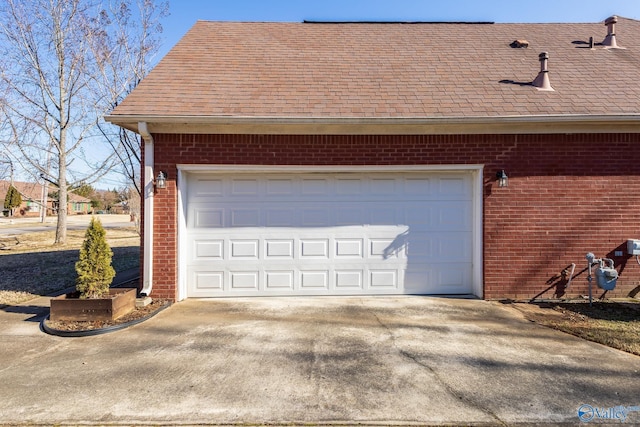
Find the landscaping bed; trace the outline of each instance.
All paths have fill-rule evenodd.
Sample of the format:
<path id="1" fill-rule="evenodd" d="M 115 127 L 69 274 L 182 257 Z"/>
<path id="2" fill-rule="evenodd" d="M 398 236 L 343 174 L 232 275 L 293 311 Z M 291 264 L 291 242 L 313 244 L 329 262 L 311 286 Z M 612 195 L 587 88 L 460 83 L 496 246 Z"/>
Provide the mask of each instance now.
<path id="1" fill-rule="evenodd" d="M 541 325 L 565 332 L 584 339 L 595 342 L 640 356 L 640 301 L 630 299 L 623 301 L 594 301 L 592 305 L 585 301 L 569 302 L 519 303 L 512 303 L 508 305 L 524 315 L 526 319 Z"/>
<path id="2" fill-rule="evenodd" d="M 112 321 L 100 320 L 102 321 L 52 321 L 48 319 L 44 321 L 46 326 L 50 329 L 58 331 L 70 332 L 85 331 L 92 331 L 102 329 L 111 328 L 117 326 L 125 326 L 130 323 L 135 323 L 150 317 L 159 311 L 167 307 L 171 303 L 167 300 L 163 299 L 154 299 L 151 303 L 143 307 L 138 307 L 131 312 L 120 317 Z"/>

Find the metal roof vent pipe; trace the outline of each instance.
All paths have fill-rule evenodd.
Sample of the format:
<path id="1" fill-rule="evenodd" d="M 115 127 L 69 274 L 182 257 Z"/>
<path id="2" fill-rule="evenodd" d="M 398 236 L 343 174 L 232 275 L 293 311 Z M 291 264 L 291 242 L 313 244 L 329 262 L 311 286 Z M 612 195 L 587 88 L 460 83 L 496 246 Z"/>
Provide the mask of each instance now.
<path id="1" fill-rule="evenodd" d="M 541 65 L 540 71 L 537 76 L 532 83 L 533 86 L 542 91 L 554 91 L 550 83 L 548 72 L 548 61 L 549 57 L 548 52 L 543 52 L 539 54 L 540 65 Z"/>
<path id="2" fill-rule="evenodd" d="M 616 37 L 615 32 L 615 24 L 619 21 L 616 15 L 610 17 L 605 20 L 605 24 L 607 27 L 607 35 L 601 44 L 606 48 L 613 49 L 624 49 L 617 45 Z"/>

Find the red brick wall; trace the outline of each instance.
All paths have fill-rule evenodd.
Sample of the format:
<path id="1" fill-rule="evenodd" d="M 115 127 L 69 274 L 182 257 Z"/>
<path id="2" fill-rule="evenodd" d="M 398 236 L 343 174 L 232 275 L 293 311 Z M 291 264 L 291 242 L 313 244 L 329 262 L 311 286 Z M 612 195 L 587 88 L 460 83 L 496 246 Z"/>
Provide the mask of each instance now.
<path id="1" fill-rule="evenodd" d="M 618 134 L 586 135 L 336 136 L 202 135 L 181 135 L 155 134 L 155 170 L 169 171 L 168 189 L 157 192 L 155 200 L 155 220 L 154 296 L 174 298 L 177 276 L 176 209 L 177 205 L 176 164 L 335 165 L 395 165 L 484 164 L 484 296 L 489 299 L 500 298 L 528 299 L 539 294 L 543 297 L 576 296 L 587 293 L 585 254 L 590 251 L 599 257 L 613 257 L 621 273 L 617 289 L 608 296 L 626 296 L 640 290 L 640 268 L 635 259 L 626 256 L 626 239 L 640 236 L 640 135 Z M 571 263 L 576 263 L 575 276 L 565 294 L 561 273 Z M 494 173 L 503 168 L 509 176 L 509 187 L 497 188 Z M 614 257 L 614 250 L 622 250 L 625 256 Z"/>

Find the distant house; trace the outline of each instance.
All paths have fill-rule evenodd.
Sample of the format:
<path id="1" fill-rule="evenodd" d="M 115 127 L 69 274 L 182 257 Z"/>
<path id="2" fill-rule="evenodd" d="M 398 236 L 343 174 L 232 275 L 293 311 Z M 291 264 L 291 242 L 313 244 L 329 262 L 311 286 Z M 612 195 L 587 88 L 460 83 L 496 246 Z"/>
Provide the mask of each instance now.
<path id="1" fill-rule="evenodd" d="M 44 206 L 43 185 L 38 183 L 13 181 L 13 185 L 21 195 L 22 199 L 22 205 L 14 211 L 14 216 L 29 217 L 35 217 L 40 216 Z M 68 196 L 68 215 L 87 214 L 92 211 L 91 200 L 73 193 L 69 191 Z M 50 197 L 46 197 L 46 203 L 47 215 L 53 215 L 57 214 L 59 203 L 55 198 Z M 0 181 L 0 200 L 3 204 L 8 189 L 11 184 L 10 181 Z M 3 208 L 3 215 L 9 214 Z"/>
<path id="2" fill-rule="evenodd" d="M 106 119 L 140 134 L 144 141 L 144 240 L 143 293 L 179 300 L 191 297 L 310 295 L 459 294 L 489 299 L 576 296 L 588 293 L 586 252 L 613 259 L 620 274 L 617 288 L 607 296 L 636 295 L 639 291 L 640 267 L 627 251 L 627 239 L 640 237 L 640 21 L 611 17 L 606 22 L 573 24 L 410 23 L 302 23 L 198 22 Z"/>
<path id="3" fill-rule="evenodd" d="M 129 205 L 127 201 L 121 201 L 109 207 L 109 213 L 114 214 L 129 214 L 130 210 Z"/>

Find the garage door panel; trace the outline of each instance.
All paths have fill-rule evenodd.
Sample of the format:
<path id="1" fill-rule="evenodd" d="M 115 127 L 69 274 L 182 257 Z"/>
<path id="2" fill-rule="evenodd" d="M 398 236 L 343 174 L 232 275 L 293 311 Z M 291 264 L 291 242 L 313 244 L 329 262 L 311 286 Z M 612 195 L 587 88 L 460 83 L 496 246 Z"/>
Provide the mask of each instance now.
<path id="1" fill-rule="evenodd" d="M 267 291 L 272 290 L 281 291 L 285 290 L 294 291 L 294 282 L 295 272 L 292 270 L 283 270 L 279 271 L 265 271 L 264 278 L 265 288 Z"/>
<path id="2" fill-rule="evenodd" d="M 347 226 L 360 225 L 365 217 L 365 211 L 360 207 L 347 205 L 338 207 L 334 212 L 335 224 L 337 226 Z"/>
<path id="3" fill-rule="evenodd" d="M 303 259 L 320 259 L 329 260 L 329 246 L 330 242 L 329 239 L 307 238 L 301 238 L 300 241 L 300 257 Z"/>
<path id="4" fill-rule="evenodd" d="M 355 178 L 341 179 L 340 178 L 335 181 L 336 185 L 336 194 L 340 195 L 360 196 L 363 192 L 363 180 L 359 178 Z"/>
<path id="5" fill-rule="evenodd" d="M 224 260 L 224 240 L 211 240 L 199 241 L 197 240 L 193 242 L 194 250 L 193 258 L 196 260 L 203 260 L 207 261 L 212 260 Z"/>
<path id="6" fill-rule="evenodd" d="M 370 186 L 370 194 L 373 196 L 389 196 L 393 195 L 397 193 L 398 183 L 398 179 L 384 178 L 372 178 Z"/>
<path id="7" fill-rule="evenodd" d="M 360 291 L 364 289 L 364 285 L 363 276 L 364 272 L 363 270 L 341 269 L 337 269 L 335 272 L 335 284 L 336 290 L 341 290 Z"/>
<path id="8" fill-rule="evenodd" d="M 470 293 L 469 288 L 469 284 L 472 278 L 472 270 L 469 263 L 455 263 L 431 264 L 414 263 L 410 262 L 405 272 L 405 278 L 404 289 L 407 294 L 461 294 Z"/>
<path id="9" fill-rule="evenodd" d="M 446 238 L 441 238 L 437 240 L 436 250 L 436 259 L 445 262 L 462 262 L 470 258 L 471 253 L 471 249 L 466 235 L 454 234 L 450 233 Z"/>
<path id="10" fill-rule="evenodd" d="M 469 278 L 470 271 L 467 271 L 464 265 L 458 264 L 454 264 L 444 268 L 441 268 L 435 271 L 436 280 L 440 287 L 450 290 L 450 293 L 458 293 L 459 289 L 464 288 L 466 282 Z"/>
<path id="11" fill-rule="evenodd" d="M 256 227 L 261 225 L 261 214 L 260 210 L 256 209 L 229 209 L 229 214 L 230 222 L 229 227 Z"/>
<path id="12" fill-rule="evenodd" d="M 373 238 L 369 240 L 369 258 L 373 259 L 384 260 L 395 258 L 401 258 L 405 256 L 406 240 L 403 238 L 398 241 L 398 239 L 380 238 Z"/>
<path id="13" fill-rule="evenodd" d="M 228 260 L 232 261 L 240 259 L 244 260 L 251 259 L 257 260 L 259 257 L 259 253 L 260 239 L 251 240 L 235 239 L 230 239 L 229 244 L 230 248 Z"/>
<path id="14" fill-rule="evenodd" d="M 386 205 L 380 204 L 374 204 L 368 208 L 369 215 L 368 216 L 369 221 L 366 223 L 373 225 L 390 225 L 405 224 L 404 218 L 402 218 L 402 214 L 397 208 Z M 364 218 L 368 218 L 365 215 Z"/>
<path id="15" fill-rule="evenodd" d="M 472 207 L 470 202 L 458 201 L 453 201 L 444 206 L 438 206 L 435 210 L 436 214 L 434 216 L 435 223 L 434 226 L 441 230 L 453 230 L 457 231 L 461 230 L 470 231 L 472 228 L 471 211 Z"/>
<path id="16" fill-rule="evenodd" d="M 435 231 L 433 230 L 444 231 L 450 230 L 457 231 L 472 231 L 472 205 L 470 201 L 449 201 L 447 202 L 436 202 L 429 204 L 422 209 L 412 210 L 404 213 L 404 223 L 408 225 L 413 231 Z"/>
<path id="17" fill-rule="evenodd" d="M 224 193 L 224 180 L 222 179 L 196 177 L 189 182 L 189 196 L 191 201 L 204 200 L 209 200 L 210 198 L 221 197 Z"/>
<path id="18" fill-rule="evenodd" d="M 301 227 L 328 227 L 332 225 L 332 222 L 330 218 L 331 214 L 329 208 L 301 208 Z"/>
<path id="19" fill-rule="evenodd" d="M 294 255 L 295 239 L 287 240 L 275 240 L 267 239 L 264 241 L 265 249 L 265 259 L 293 259 Z"/>
<path id="20" fill-rule="evenodd" d="M 259 285 L 260 271 L 231 271 L 230 274 L 230 287 L 232 291 L 235 290 L 244 291 L 248 290 L 253 291 L 259 290 Z"/>
<path id="21" fill-rule="evenodd" d="M 194 207 L 192 213 L 190 211 L 188 224 L 195 228 L 219 228 L 224 226 L 224 209 L 220 208 L 206 208 Z"/>
<path id="22" fill-rule="evenodd" d="M 404 194 L 408 196 L 412 196 L 413 199 L 417 198 L 421 200 L 431 197 L 432 187 L 432 183 L 430 178 L 424 177 L 418 177 L 414 178 L 405 178 L 403 184 Z"/>
<path id="23" fill-rule="evenodd" d="M 399 280 L 400 272 L 396 269 L 392 270 L 370 270 L 369 275 L 369 280 L 370 288 L 375 291 L 379 290 L 396 291 L 400 291 Z"/>
<path id="24" fill-rule="evenodd" d="M 301 194 L 306 195 L 319 196 L 328 194 L 329 190 L 329 183 L 328 179 L 306 178 L 301 178 Z"/>
<path id="25" fill-rule="evenodd" d="M 463 232 L 419 232 L 417 233 L 409 233 L 407 236 L 406 247 L 407 257 L 413 261 L 438 263 L 443 262 L 464 262 L 470 260 L 472 253 L 472 249 L 469 239 L 469 233 Z"/>
<path id="26" fill-rule="evenodd" d="M 320 292 L 329 290 L 329 270 L 304 270 L 300 272 L 300 287 L 301 291 L 306 292 L 313 292 L 315 291 Z"/>
<path id="27" fill-rule="evenodd" d="M 224 271 L 200 271 L 194 268 L 190 268 L 188 276 L 190 286 L 189 289 L 189 296 L 194 297 L 224 296 L 225 273 Z"/>
<path id="28" fill-rule="evenodd" d="M 436 194 L 440 200 L 445 200 L 461 198 L 466 199 L 470 194 L 470 187 L 468 181 L 462 177 L 446 177 L 437 179 Z"/>
<path id="29" fill-rule="evenodd" d="M 286 227 L 295 226 L 296 222 L 296 211 L 292 208 L 288 209 L 276 208 L 267 208 L 264 210 L 265 214 L 265 226 L 270 227 Z"/>
<path id="30" fill-rule="evenodd" d="M 256 196 L 259 194 L 260 182 L 257 177 L 252 179 L 231 179 L 230 196 Z"/>
<path id="31" fill-rule="evenodd" d="M 344 259 L 345 258 L 354 259 L 352 258 L 360 259 L 364 259 L 363 244 L 362 239 L 351 239 L 335 238 L 335 257 Z"/>
<path id="32" fill-rule="evenodd" d="M 472 223 L 471 180 L 468 174 L 440 176 L 436 174 L 409 174 L 395 178 L 387 174 L 285 175 L 215 178 L 194 174 L 189 177 L 187 196 L 187 296 L 309 295 L 471 293 Z"/>
<path id="33" fill-rule="evenodd" d="M 295 188 L 295 184 L 293 179 L 277 178 L 279 179 L 268 179 L 266 182 L 266 192 L 267 196 L 289 196 L 294 194 Z"/>

